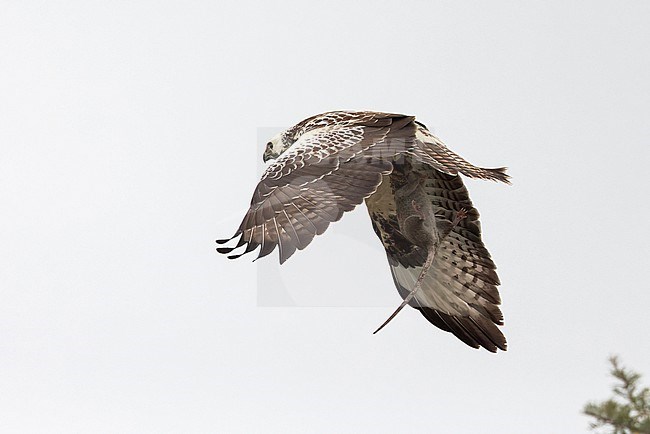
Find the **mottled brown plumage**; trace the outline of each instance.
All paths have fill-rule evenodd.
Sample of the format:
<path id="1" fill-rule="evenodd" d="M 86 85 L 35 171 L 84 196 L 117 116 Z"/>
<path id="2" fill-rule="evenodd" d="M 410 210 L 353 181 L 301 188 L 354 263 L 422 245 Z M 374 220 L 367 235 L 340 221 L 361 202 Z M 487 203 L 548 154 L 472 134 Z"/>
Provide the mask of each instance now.
<path id="1" fill-rule="evenodd" d="M 278 246 L 281 264 L 297 250 L 304 249 L 314 237 L 365 200 L 376 233 L 384 245 L 395 284 L 402 298 L 439 328 L 452 333 L 465 343 L 476 348 L 482 346 L 490 351 L 505 350 L 506 342 L 498 327 L 504 322 L 499 307 L 498 278 L 491 258 L 481 239 L 479 215 L 470 200 L 459 173 L 470 177 L 509 182 L 504 169 L 487 169 L 474 166 L 451 151 L 412 116 L 375 112 L 345 112 L 339 111 L 313 116 L 278 135 L 268 143 L 263 159 L 272 161 L 255 190 L 250 208 L 237 231 L 229 240 L 217 240 L 221 244 L 238 237 L 235 247 L 219 247 L 219 252 L 228 254 L 240 247 L 244 252 L 228 257 L 235 258 L 259 248 L 258 258 L 269 254 Z M 464 219 L 457 218 L 462 209 L 467 211 Z M 417 280 L 421 283 L 419 291 L 413 291 Z M 424 267 L 428 256 L 431 267 Z"/>

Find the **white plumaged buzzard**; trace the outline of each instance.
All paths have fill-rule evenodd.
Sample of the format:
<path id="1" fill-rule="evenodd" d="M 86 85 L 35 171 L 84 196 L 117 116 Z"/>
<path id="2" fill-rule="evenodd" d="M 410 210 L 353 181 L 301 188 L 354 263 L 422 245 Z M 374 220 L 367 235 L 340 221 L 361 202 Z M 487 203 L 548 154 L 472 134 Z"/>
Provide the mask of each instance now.
<path id="1" fill-rule="evenodd" d="M 483 347 L 492 352 L 506 349 L 506 340 L 497 325 L 503 325 L 496 267 L 482 241 L 478 212 L 473 206 L 460 175 L 509 183 L 505 168 L 489 169 L 474 166 L 451 151 L 412 116 L 375 112 L 335 111 L 312 116 L 276 136 L 267 144 L 263 161 L 273 160 L 264 173 L 254 192 L 250 207 L 239 228 L 230 239 L 216 241 L 221 244 L 239 237 L 235 247 L 219 247 L 218 252 L 228 254 L 240 247 L 244 251 L 228 258 L 236 258 L 260 247 L 258 258 L 268 255 L 278 246 L 281 264 L 297 250 L 303 249 L 329 226 L 365 200 L 374 230 L 385 248 L 394 282 L 404 302 L 389 320 L 406 304 L 420 311 L 426 319 L 439 328 L 452 333 L 470 347 Z"/>

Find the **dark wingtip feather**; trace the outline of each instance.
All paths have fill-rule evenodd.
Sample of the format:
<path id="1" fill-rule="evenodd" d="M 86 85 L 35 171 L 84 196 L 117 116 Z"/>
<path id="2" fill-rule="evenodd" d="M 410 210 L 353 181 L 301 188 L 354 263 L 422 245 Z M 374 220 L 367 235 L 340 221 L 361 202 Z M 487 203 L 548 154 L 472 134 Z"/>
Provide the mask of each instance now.
<path id="1" fill-rule="evenodd" d="M 244 252 L 244 253 L 233 255 L 227 256 L 228 259 L 236 259 L 240 257 L 247 252 Z"/>
<path id="2" fill-rule="evenodd" d="M 507 351 L 507 342 L 505 337 L 501 331 L 491 322 L 487 318 L 480 316 L 470 317 L 470 321 L 478 330 L 482 335 L 488 338 L 488 343 L 491 343 L 490 348 L 486 345 L 482 345 L 491 352 L 496 352 L 497 348 L 502 351 Z"/>
<path id="3" fill-rule="evenodd" d="M 217 239 L 216 242 L 218 244 L 224 244 L 233 239 L 234 237 L 234 236 L 228 239 Z"/>
<path id="4" fill-rule="evenodd" d="M 486 169 L 486 170 L 490 175 L 490 179 L 497 181 L 503 182 L 510 185 L 511 183 L 510 179 L 511 177 L 506 173 L 507 169 L 507 167 L 500 167 L 502 168 Z"/>
<path id="5" fill-rule="evenodd" d="M 440 329 L 451 333 L 468 346 L 475 349 L 479 349 L 480 345 L 473 336 L 466 331 L 458 322 L 454 321 L 453 317 L 445 314 L 434 309 L 423 307 L 419 307 L 417 308 L 427 320 Z"/>
<path id="6" fill-rule="evenodd" d="M 472 318 L 464 317 L 455 317 L 430 308 L 417 307 L 417 308 L 427 320 L 437 327 L 454 335 L 464 343 L 470 347 L 477 349 L 482 348 L 494 354 L 498 350 L 507 351 L 507 343 L 505 338 L 499 329 L 487 319 L 480 317 L 478 322 Z"/>
<path id="7" fill-rule="evenodd" d="M 235 247 L 220 247 L 216 249 L 219 253 L 225 254 L 229 253 L 235 249 Z"/>

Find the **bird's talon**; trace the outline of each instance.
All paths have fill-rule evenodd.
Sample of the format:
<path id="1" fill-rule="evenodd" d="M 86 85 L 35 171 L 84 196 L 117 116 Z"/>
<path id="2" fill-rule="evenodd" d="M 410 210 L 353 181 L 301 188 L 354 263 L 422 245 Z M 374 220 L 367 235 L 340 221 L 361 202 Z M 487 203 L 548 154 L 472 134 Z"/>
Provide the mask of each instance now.
<path id="1" fill-rule="evenodd" d="M 454 226 L 458 225 L 462 220 L 468 217 L 468 211 L 464 208 L 460 209 L 462 210 L 457 211 L 453 223 Z"/>

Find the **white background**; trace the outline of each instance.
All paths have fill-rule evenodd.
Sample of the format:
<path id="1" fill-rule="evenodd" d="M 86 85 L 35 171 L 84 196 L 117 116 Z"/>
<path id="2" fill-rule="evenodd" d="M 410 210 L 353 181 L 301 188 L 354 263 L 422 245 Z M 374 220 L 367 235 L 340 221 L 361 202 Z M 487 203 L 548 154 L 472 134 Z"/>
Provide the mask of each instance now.
<path id="1" fill-rule="evenodd" d="M 586 401 L 607 398 L 611 384 L 606 359 L 612 353 L 650 378 L 650 289 L 647 278 L 650 240 L 648 226 L 650 108 L 649 1 L 462 2 L 388 1 L 344 2 L 36 2 L 2 1 L 0 32 L 0 432 L 122 432 L 145 433 L 230 432 L 317 432 L 586 433 L 588 421 L 580 412 Z M 232 262 L 215 252 L 214 239 L 230 236 L 240 222 L 260 173 L 258 127 L 287 127 L 310 115 L 332 109 L 370 109 L 415 114 L 457 152 L 479 166 L 509 166 L 514 186 L 476 181 L 466 182 L 483 221 L 484 239 L 499 267 L 509 351 L 495 355 L 471 349 L 408 308 L 377 336 L 370 335 L 399 302 L 383 252 L 363 207 L 348 215 L 278 270 L 291 288 L 301 283 L 308 299 L 296 303 L 322 307 L 260 307 L 256 264 L 248 256 Z M 262 260 L 276 264 L 276 253 Z"/>

